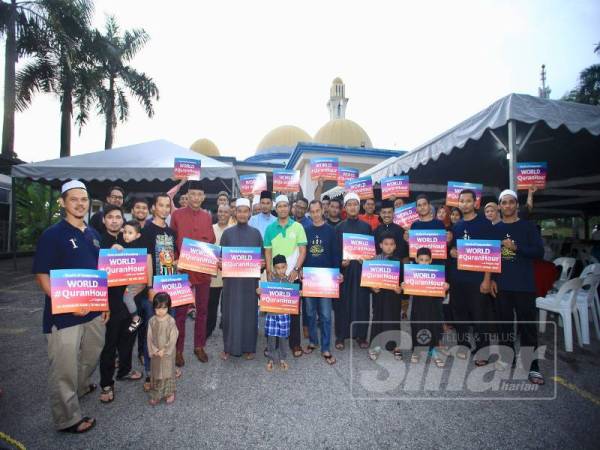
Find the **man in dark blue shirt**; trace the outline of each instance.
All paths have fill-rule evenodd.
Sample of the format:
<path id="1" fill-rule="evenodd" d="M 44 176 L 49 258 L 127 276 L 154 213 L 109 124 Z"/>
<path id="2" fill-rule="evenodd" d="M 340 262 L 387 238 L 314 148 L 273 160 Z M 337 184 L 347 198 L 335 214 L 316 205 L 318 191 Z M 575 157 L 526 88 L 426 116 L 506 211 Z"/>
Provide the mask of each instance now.
<path id="1" fill-rule="evenodd" d="M 309 212 L 313 223 L 305 227 L 307 242 L 307 249 L 304 267 L 313 267 L 330 268 L 337 267 L 338 260 L 335 230 L 324 221 L 322 203 L 318 200 L 312 200 L 309 206 Z M 321 341 L 321 352 L 327 363 L 331 365 L 337 361 L 330 351 L 332 298 L 311 298 L 305 297 L 306 313 L 309 331 L 309 344 L 304 352 L 308 354 L 318 348 L 319 342 L 317 330 L 317 312 L 320 325 Z"/>
<path id="2" fill-rule="evenodd" d="M 474 334 L 476 358 L 475 363 L 479 367 L 487 364 L 489 355 L 483 356 L 489 346 L 492 328 L 487 324 L 481 322 L 492 321 L 494 317 L 493 308 L 493 301 L 490 295 L 492 289 L 491 274 L 487 272 L 480 272 L 457 270 L 455 274 L 450 293 L 450 302 L 453 312 L 453 318 L 457 321 L 472 321 Z M 457 239 L 493 239 L 495 234 L 492 224 L 485 217 L 478 215 L 475 209 L 476 196 L 473 190 L 465 189 L 459 194 L 459 206 L 464 218 L 455 224 L 452 231 L 453 239 L 451 244 L 450 257 L 456 259 L 457 255 L 456 243 Z M 467 331 L 470 325 L 457 323 L 456 328 L 458 337 L 457 341 L 458 345 L 468 347 Z M 462 359 L 467 359 L 467 354 L 460 349 L 456 356 Z"/>
<path id="3" fill-rule="evenodd" d="M 95 425 L 95 419 L 82 415 L 78 399 L 97 388 L 90 380 L 95 369 L 104 343 L 105 325 L 110 313 L 91 312 L 83 309 L 76 313 L 53 315 L 51 309 L 51 300 L 50 271 L 57 269 L 97 269 L 98 256 L 100 245 L 100 237 L 96 231 L 86 225 L 84 220 L 89 208 L 89 197 L 84 183 L 73 180 L 62 185 L 60 203 L 65 211 L 65 219 L 50 227 L 43 233 L 38 242 L 33 267 L 33 272 L 39 285 L 45 293 L 45 298 L 43 332 L 47 334 L 49 363 L 48 385 L 51 408 L 55 427 L 59 430 L 74 433 L 86 432 Z"/>
<path id="4" fill-rule="evenodd" d="M 502 322 L 511 322 L 500 324 L 500 344 L 512 347 L 511 360 L 514 356 L 515 333 L 512 331 L 515 312 L 521 343 L 520 349 L 530 348 L 533 352 L 537 347 L 537 328 L 535 322 L 537 312 L 533 263 L 534 259 L 542 259 L 544 252 L 543 243 L 539 232 L 534 224 L 526 220 L 520 219 L 518 215 L 518 202 L 516 192 L 509 190 L 504 190 L 499 197 L 499 204 L 503 219 L 495 225 L 496 239 L 502 240 L 502 272 L 495 276 L 498 288 L 496 305 L 497 309 L 498 320 Z M 530 362 L 528 379 L 532 384 L 544 384 L 544 379 L 540 372 L 537 358 Z M 512 361 L 498 361 L 499 367 L 505 369 Z M 521 351 L 521 356 L 526 352 Z"/>

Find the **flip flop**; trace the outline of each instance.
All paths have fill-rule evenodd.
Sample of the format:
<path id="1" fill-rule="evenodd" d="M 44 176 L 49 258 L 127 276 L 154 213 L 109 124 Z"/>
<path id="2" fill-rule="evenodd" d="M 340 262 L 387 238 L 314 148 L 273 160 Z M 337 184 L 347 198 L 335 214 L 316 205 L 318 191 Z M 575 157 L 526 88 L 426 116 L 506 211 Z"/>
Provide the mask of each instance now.
<path id="1" fill-rule="evenodd" d="M 345 346 L 343 342 L 336 342 L 335 344 L 335 348 L 338 350 L 344 350 Z"/>
<path id="2" fill-rule="evenodd" d="M 316 345 L 310 344 L 304 349 L 304 353 L 307 354 L 311 354 L 314 350 L 318 348 Z"/>
<path id="3" fill-rule="evenodd" d="M 143 374 L 140 372 L 135 370 L 131 370 L 129 373 L 124 376 L 120 377 L 117 377 L 117 380 L 122 381 L 137 381 L 143 378 Z"/>
<path id="4" fill-rule="evenodd" d="M 330 353 L 329 355 L 322 354 L 323 357 L 327 363 L 327 364 L 332 365 L 334 365 L 336 362 L 337 361 L 335 357 Z"/>
<path id="5" fill-rule="evenodd" d="M 69 427 L 59 430 L 61 432 L 65 433 L 80 434 L 85 433 L 95 427 L 96 421 L 95 419 L 88 417 L 83 417 L 80 421 L 73 425 Z M 90 424 L 90 426 L 84 429 L 80 430 L 78 427 L 85 422 Z"/>

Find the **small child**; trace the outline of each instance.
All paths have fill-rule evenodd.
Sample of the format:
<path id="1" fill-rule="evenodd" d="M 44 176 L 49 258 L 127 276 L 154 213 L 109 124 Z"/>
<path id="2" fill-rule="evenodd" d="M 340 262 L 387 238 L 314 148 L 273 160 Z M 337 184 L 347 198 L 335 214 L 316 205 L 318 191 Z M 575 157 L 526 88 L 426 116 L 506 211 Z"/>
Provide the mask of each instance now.
<path id="1" fill-rule="evenodd" d="M 371 347 L 368 352 L 369 358 L 373 360 L 377 359 L 382 350 L 382 345 L 386 346 L 386 349 L 393 352 L 395 358 L 400 360 L 403 357 L 400 349 L 400 342 L 379 342 L 378 336 L 388 331 L 396 331 L 400 332 L 401 308 L 401 300 L 400 296 L 401 290 L 399 283 L 396 289 L 392 290 L 373 288 L 373 310 L 371 334 Z M 394 236 L 388 233 L 382 235 L 379 245 L 382 252 L 374 258 L 380 260 L 399 260 L 394 256 L 396 248 L 396 242 Z M 393 323 L 381 323 L 383 322 L 395 322 Z"/>
<path id="2" fill-rule="evenodd" d="M 175 363 L 175 351 L 178 333 L 175 321 L 169 313 L 171 305 L 171 298 L 167 293 L 161 292 L 154 295 L 153 304 L 155 314 L 149 321 L 147 339 L 148 350 L 151 360 L 151 374 L 150 405 L 157 405 L 163 397 L 168 405 L 175 401 L 176 382 Z"/>
<path id="3" fill-rule="evenodd" d="M 128 329 L 132 333 L 136 331 L 142 323 L 142 319 L 137 313 L 137 306 L 135 303 L 135 296 L 142 292 L 146 285 L 144 284 L 138 284 L 128 285 L 125 290 L 123 300 L 129 312 L 132 316 L 132 321 Z M 139 240 L 141 236 L 141 228 L 139 222 L 132 220 L 125 223 L 123 229 L 122 233 L 126 248 L 135 248 L 144 247 L 140 244 Z M 112 248 L 114 249 L 123 250 L 123 247 L 115 243 Z"/>
<path id="4" fill-rule="evenodd" d="M 411 322 L 423 322 L 419 323 L 411 324 L 413 353 L 411 359 L 411 363 L 419 363 L 420 355 L 414 352 L 415 343 L 428 347 L 430 355 L 437 367 L 442 368 L 445 366 L 445 362 L 440 353 L 435 347 L 441 344 L 441 340 L 443 316 L 443 297 L 416 296 L 412 296 Z M 416 259 L 417 264 L 428 265 L 432 263 L 432 255 L 429 248 L 423 247 L 417 250 Z M 445 283 L 446 292 L 449 287 L 448 283 Z M 431 319 L 432 323 L 423 323 Z M 403 282 L 402 287 L 406 287 Z"/>
<path id="5" fill-rule="evenodd" d="M 278 352 L 278 358 L 280 369 L 284 371 L 288 370 L 289 366 L 285 360 L 287 356 L 286 349 L 288 345 L 288 341 L 291 319 L 289 314 L 279 314 L 267 313 L 265 320 L 265 334 L 267 338 L 267 348 L 266 355 L 268 358 L 267 371 L 273 371 L 275 353 Z M 273 259 L 273 274 L 271 282 L 289 283 L 286 276 L 287 264 L 285 256 L 281 255 L 276 255 Z M 256 290 L 260 296 L 260 288 Z"/>

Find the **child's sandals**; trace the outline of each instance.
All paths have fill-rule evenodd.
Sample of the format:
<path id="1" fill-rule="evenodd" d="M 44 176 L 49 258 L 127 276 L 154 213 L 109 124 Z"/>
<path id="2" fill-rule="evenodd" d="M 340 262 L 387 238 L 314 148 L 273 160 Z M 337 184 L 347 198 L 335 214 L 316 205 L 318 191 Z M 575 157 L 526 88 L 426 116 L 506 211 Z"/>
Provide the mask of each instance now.
<path id="1" fill-rule="evenodd" d="M 274 366 L 274 362 L 273 360 L 269 360 L 266 366 L 266 370 L 269 372 L 272 372 Z"/>
<path id="2" fill-rule="evenodd" d="M 287 371 L 289 367 L 288 363 L 286 361 L 282 360 L 279 363 L 280 370 L 285 371 Z"/>

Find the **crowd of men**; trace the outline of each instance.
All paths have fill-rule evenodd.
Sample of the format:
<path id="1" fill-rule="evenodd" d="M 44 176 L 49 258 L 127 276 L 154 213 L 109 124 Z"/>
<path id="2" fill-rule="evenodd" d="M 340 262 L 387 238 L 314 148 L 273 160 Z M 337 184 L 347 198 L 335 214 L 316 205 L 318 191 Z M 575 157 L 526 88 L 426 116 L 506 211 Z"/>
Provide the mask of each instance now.
<path id="1" fill-rule="evenodd" d="M 351 335 L 360 348 L 368 349 L 374 338 L 368 324 L 372 316 L 371 290 L 361 286 L 362 261 L 342 259 L 342 237 L 344 233 L 374 235 L 377 251 L 405 263 L 409 262 L 407 230 L 393 222 L 394 210 L 405 202 L 401 198 L 382 201 L 378 209 L 375 199 L 360 200 L 355 193 L 347 193 L 344 198 L 324 198 L 311 201 L 299 198 L 291 204 L 287 196 L 264 191 L 254 199 L 232 198 L 225 192 L 218 193 L 216 210 L 211 212 L 203 208 L 206 196 L 201 181 L 182 181 L 169 192 L 155 195 L 152 200 L 134 196 L 128 203 L 132 220 L 140 224 L 141 236 L 135 244 L 147 249 L 150 276 L 175 274 L 183 237 L 228 247 L 261 247 L 264 253 L 264 280 L 274 279 L 273 259 L 283 257 L 286 263 L 285 279 L 291 283 L 301 283 L 304 267 L 340 268 L 340 299 L 303 298 L 300 314 L 290 316 L 289 348 L 296 359 L 319 348 L 324 361 L 331 366 L 337 362 L 331 350 L 343 351 Z M 105 205 L 86 223 L 91 200 L 85 185 L 77 180 L 63 184 L 60 202 L 65 214 L 61 221 L 47 229 L 38 242 L 33 271 L 46 296 L 43 329 L 48 338 L 49 372 L 49 389 L 53 419 L 57 429 L 75 433 L 85 432 L 94 426 L 95 420 L 82 414 L 78 399 L 98 389 L 91 377 L 99 361 L 101 365 L 100 400 L 109 404 L 115 397 L 115 379 L 149 382 L 150 359 L 146 343 L 146 325 L 154 313 L 150 301 L 154 295 L 151 282 L 135 299 L 142 322 L 135 332 L 130 332 L 130 315 L 122 303 L 124 288 L 109 288 L 109 312 L 97 313 L 83 310 L 77 313 L 52 315 L 49 270 L 71 268 L 96 269 L 99 249 L 123 243 L 122 231 L 126 218 L 124 189 L 115 185 L 107 192 Z M 443 309 L 443 320 L 473 322 L 471 328 L 464 324 L 456 327 L 458 342 L 465 351 L 456 355 L 467 359 L 472 335 L 474 362 L 478 367 L 491 362 L 484 352 L 493 330 L 476 322 L 495 320 L 513 321 L 515 312 L 518 322 L 535 320 L 535 291 L 532 261 L 543 256 L 543 246 L 539 232 L 531 222 L 519 218 L 519 203 L 515 192 L 505 189 L 496 203 L 487 203 L 484 216 L 477 213 L 475 192 L 466 189 L 459 195 L 459 208 L 434 207 L 424 194 L 416 198 L 418 219 L 410 229 L 447 229 L 448 258 L 445 262 L 450 301 Z M 258 279 L 213 277 L 202 273 L 187 271 L 194 295 L 194 303 L 173 308 L 178 334 L 175 361 L 179 369 L 186 364 L 184 347 L 187 318 L 194 318 L 193 355 L 204 364 L 210 359 L 205 344 L 217 327 L 220 308 L 224 347 L 219 358 L 241 357 L 254 360 L 257 349 L 258 328 L 257 295 Z M 502 241 L 502 274 L 457 270 L 456 239 L 496 239 Z M 537 346 L 537 332 L 534 325 L 518 324 L 523 345 Z M 406 314 L 406 308 L 394 307 L 378 319 L 399 322 Z M 544 381 L 535 359 L 531 362 L 529 381 L 542 385 Z M 144 374 L 134 369 L 131 362 L 136 337 Z M 515 345 L 511 326 L 501 329 L 501 344 Z M 397 289 L 397 306 L 407 302 Z M 303 338 L 308 340 L 308 345 L 302 346 Z"/>

